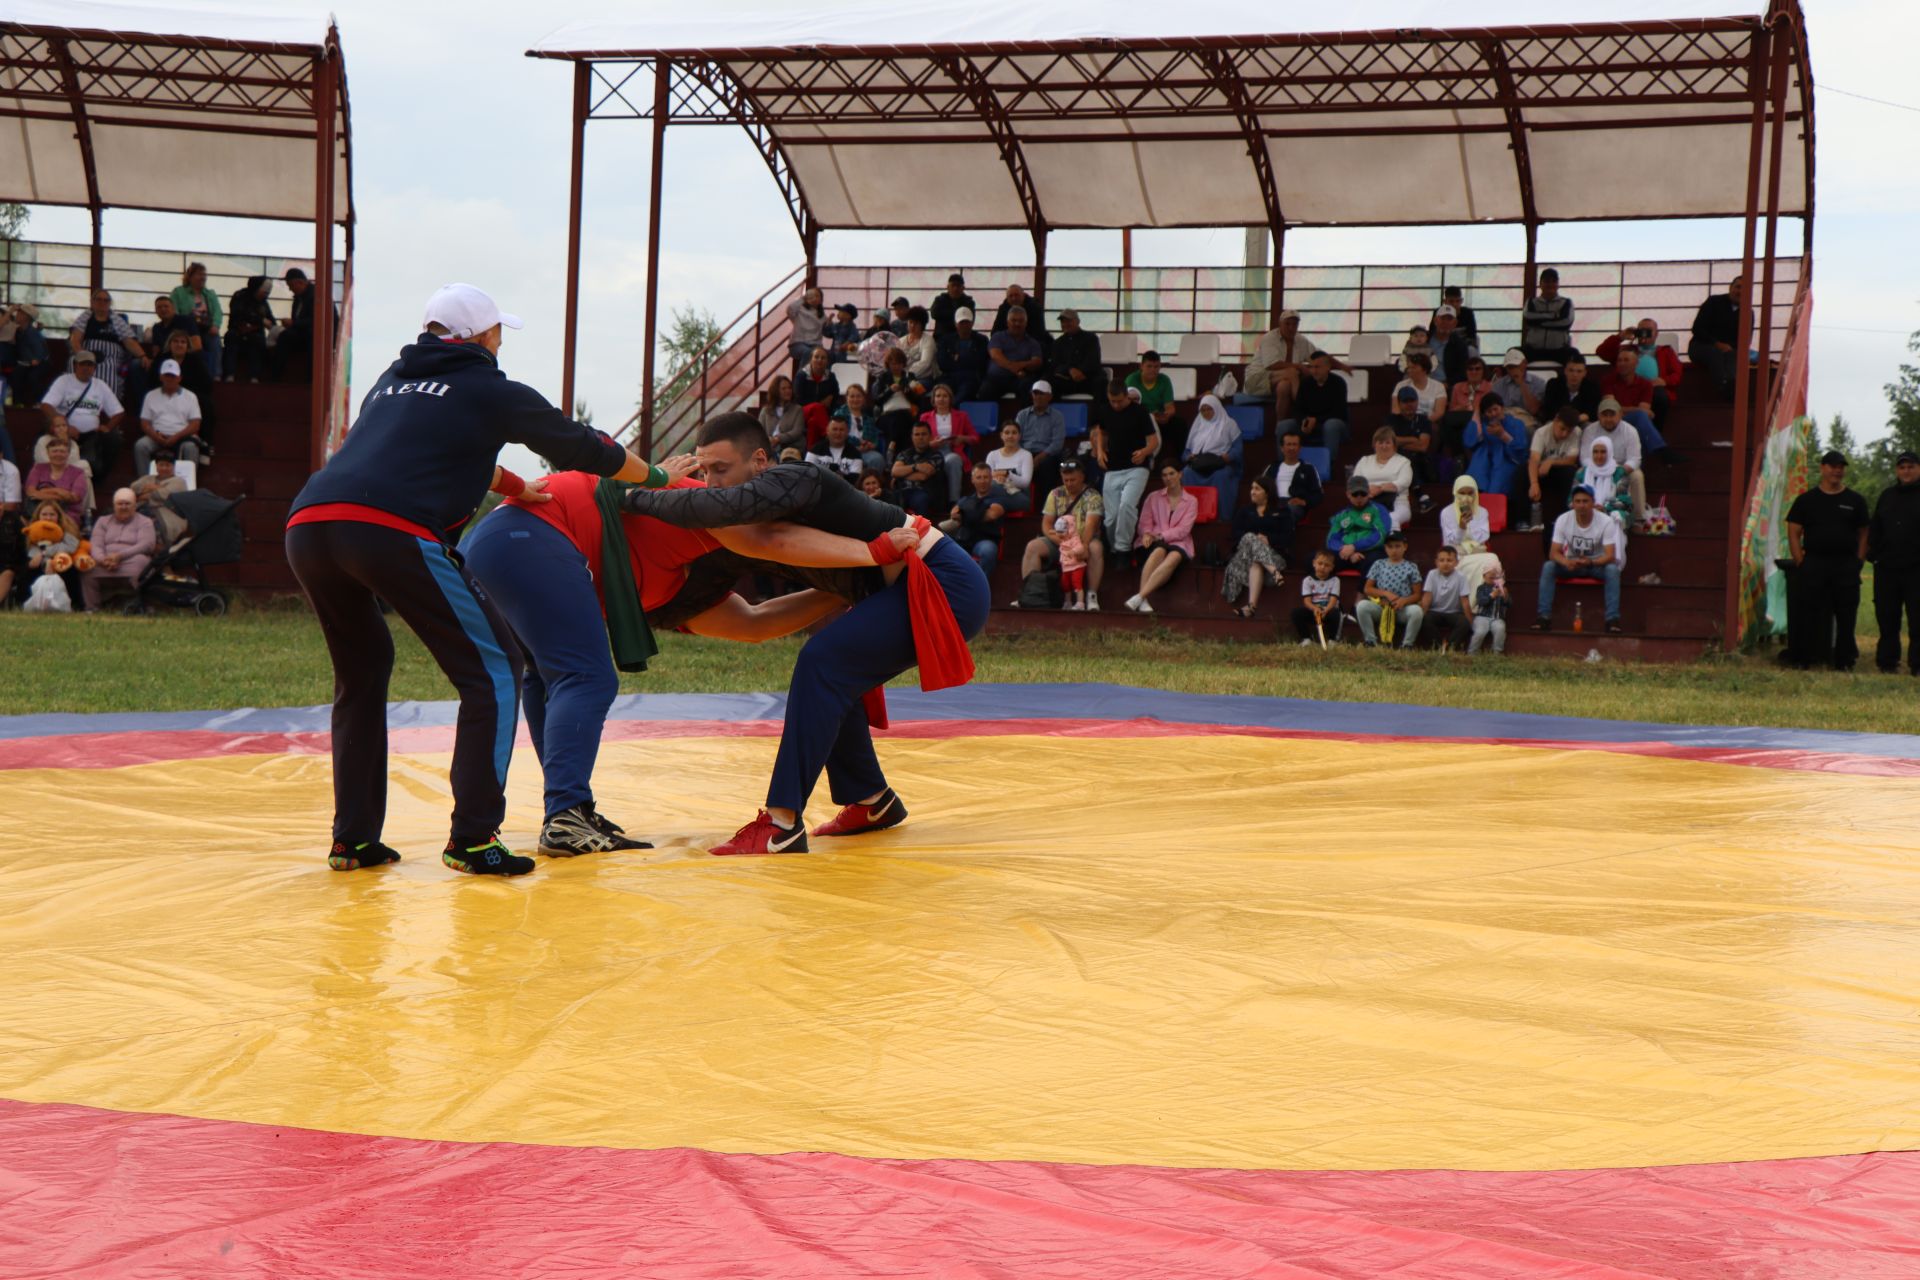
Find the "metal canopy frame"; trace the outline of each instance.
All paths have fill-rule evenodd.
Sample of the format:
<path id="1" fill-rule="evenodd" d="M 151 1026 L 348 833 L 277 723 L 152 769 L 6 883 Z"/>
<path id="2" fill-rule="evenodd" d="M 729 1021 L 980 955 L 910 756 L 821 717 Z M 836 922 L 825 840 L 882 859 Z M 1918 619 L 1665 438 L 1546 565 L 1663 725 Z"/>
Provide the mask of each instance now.
<path id="1" fill-rule="evenodd" d="M 70 122 L 85 180 L 85 201 L 66 201 L 27 194 L 25 202 L 88 208 L 91 221 L 90 287 L 102 287 L 104 270 L 103 214 L 108 207 L 314 223 L 315 286 L 331 301 L 335 223 L 345 227 L 345 271 L 351 286 L 355 223 L 352 201 L 352 148 L 345 68 L 337 27 L 330 25 L 319 43 L 292 43 L 79 28 L 0 20 L 0 120 Z M 95 125 L 311 142 L 314 148 L 315 202 L 310 216 L 236 210 L 232 192 L 218 191 L 189 206 L 105 200 L 94 139 Z M 333 307 L 316 306 L 312 410 L 313 460 L 320 462 L 329 399 L 336 369 Z M 339 172 L 345 168 L 345 210 L 340 212 Z"/>
<path id="2" fill-rule="evenodd" d="M 1026 229 L 1035 243 L 1036 288 L 1044 295 L 1048 232 L 1097 225 L 1048 215 L 1042 206 L 1030 143 L 1238 142 L 1248 158 L 1274 245 L 1270 299 L 1275 317 L 1282 306 L 1285 234 L 1290 227 L 1506 223 L 1525 229 L 1525 291 L 1536 290 L 1538 229 L 1548 221 L 1743 218 L 1743 274 L 1763 291 L 1758 347 L 1772 350 L 1774 251 L 1781 216 L 1803 220 L 1801 288 L 1810 276 L 1815 180 L 1813 85 L 1799 0 L 1768 0 L 1765 12 L 1751 17 L 1304 34 L 797 47 L 535 49 L 527 55 L 575 63 L 574 138 L 563 397 L 573 403 L 584 135 L 588 121 L 647 120 L 654 126 L 641 447 L 651 444 L 662 155 L 667 124 L 740 127 L 753 139 L 789 208 L 805 254 L 805 280 L 814 281 L 821 229 L 927 230 L 926 225 L 823 220 L 792 159 L 796 150 L 824 146 L 996 146 L 1020 211 L 1019 223 L 997 215 L 956 229 Z M 1292 140 L 1428 136 L 1438 142 L 1474 135 L 1506 136 L 1519 215 L 1398 223 L 1287 216 L 1268 143 Z M 1744 202 L 1731 190 L 1724 208 L 1665 213 L 1543 215 L 1536 185 L 1533 139 L 1563 132 L 1659 130 L 1702 125 L 1749 126 Z M 1737 635 L 1737 569 L 1747 465 L 1769 397 L 1765 361 L 1753 381 L 1738 380 L 1730 513 L 1727 636 Z M 1798 139 L 1804 189 L 1783 204 L 1781 155 L 1789 131 Z M 1764 279 L 1756 278 L 1756 232 L 1765 220 Z"/>

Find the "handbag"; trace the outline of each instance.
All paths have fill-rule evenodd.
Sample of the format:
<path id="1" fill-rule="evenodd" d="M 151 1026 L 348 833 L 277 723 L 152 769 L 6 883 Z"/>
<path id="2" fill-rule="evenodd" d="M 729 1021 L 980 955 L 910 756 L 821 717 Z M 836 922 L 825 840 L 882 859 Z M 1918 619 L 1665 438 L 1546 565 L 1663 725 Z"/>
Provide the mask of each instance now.
<path id="1" fill-rule="evenodd" d="M 1658 504 L 1650 506 L 1645 522 L 1644 536 L 1674 536 L 1677 532 L 1677 521 L 1668 508 L 1666 496 L 1662 495 Z"/>
<path id="2" fill-rule="evenodd" d="M 1227 459 L 1218 454 L 1208 453 L 1196 453 L 1189 457 L 1186 465 L 1203 477 L 1210 477 L 1227 463 Z"/>

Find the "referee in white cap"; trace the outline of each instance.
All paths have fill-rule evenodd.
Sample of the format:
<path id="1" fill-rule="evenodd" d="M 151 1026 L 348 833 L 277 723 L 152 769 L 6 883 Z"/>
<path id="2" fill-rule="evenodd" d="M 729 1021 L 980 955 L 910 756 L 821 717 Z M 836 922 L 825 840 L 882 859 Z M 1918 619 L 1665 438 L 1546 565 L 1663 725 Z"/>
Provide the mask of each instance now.
<path id="1" fill-rule="evenodd" d="M 386 700 L 394 648 L 378 602 L 384 599 L 418 636 L 457 689 L 460 704 L 451 773 L 454 807 L 445 864 L 472 874 L 522 875 L 535 863 L 512 853 L 497 839 L 505 811 L 504 786 L 517 724 L 521 662 L 518 645 L 482 589 L 467 572 L 449 542 L 493 487 L 511 496 L 529 487 L 495 462 L 507 442 L 526 445 L 560 470 L 577 470 L 634 482 L 665 479 L 605 434 L 573 421 L 530 387 L 507 378 L 497 364 L 503 328 L 522 325 L 476 286 L 451 283 L 428 300 L 422 332 L 372 386 L 343 445 L 295 499 L 286 535 L 287 557 L 320 622 L 335 669 L 332 739 L 335 811 L 329 865 L 342 872 L 397 861 L 400 855 L 382 842 L 386 796 Z"/>

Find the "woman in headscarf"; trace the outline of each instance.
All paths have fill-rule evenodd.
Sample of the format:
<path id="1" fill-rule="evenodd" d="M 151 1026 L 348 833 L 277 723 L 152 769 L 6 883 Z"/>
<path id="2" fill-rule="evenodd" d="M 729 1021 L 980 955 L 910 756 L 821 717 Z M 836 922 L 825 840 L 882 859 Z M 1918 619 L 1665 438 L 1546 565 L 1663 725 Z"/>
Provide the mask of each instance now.
<path id="1" fill-rule="evenodd" d="M 1458 556 L 1458 569 L 1466 579 L 1466 590 L 1470 596 L 1490 573 L 1501 569 L 1499 558 L 1489 550 L 1490 518 L 1479 502 L 1479 485 L 1471 475 L 1463 474 L 1456 478 L 1453 487 L 1454 501 L 1440 512 L 1441 546 L 1454 548 Z"/>
<path id="2" fill-rule="evenodd" d="M 1587 485 L 1592 489 L 1596 508 L 1613 516 L 1624 530 L 1631 527 L 1633 522 L 1633 503 L 1631 493 L 1631 477 L 1629 469 L 1614 462 L 1609 441 L 1602 435 L 1597 435 L 1589 444 L 1586 461 L 1576 472 L 1573 483 Z"/>
<path id="3" fill-rule="evenodd" d="M 1216 395 L 1203 396 L 1188 435 L 1182 458 L 1185 464 L 1181 479 L 1185 487 L 1205 486 L 1214 488 L 1218 494 L 1218 518 L 1229 520 L 1233 514 L 1242 473 L 1243 445 L 1238 425 L 1226 413 L 1224 405 Z"/>

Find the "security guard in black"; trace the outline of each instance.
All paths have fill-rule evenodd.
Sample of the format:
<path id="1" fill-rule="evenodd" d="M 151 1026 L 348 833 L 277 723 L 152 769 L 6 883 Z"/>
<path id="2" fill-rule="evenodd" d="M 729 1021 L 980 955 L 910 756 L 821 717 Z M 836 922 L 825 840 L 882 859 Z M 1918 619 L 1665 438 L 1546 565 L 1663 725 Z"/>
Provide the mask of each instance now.
<path id="1" fill-rule="evenodd" d="M 1830 665 L 1839 670 L 1851 670 L 1859 658 L 1855 635 L 1860 599 L 1861 568 L 1866 555 L 1869 512 L 1865 497 L 1844 485 L 1846 458 L 1837 451 L 1830 451 L 1821 459 L 1821 484 L 1796 498 L 1786 515 L 1790 548 L 1797 565 L 1790 580 L 1788 662 L 1797 666 Z"/>

